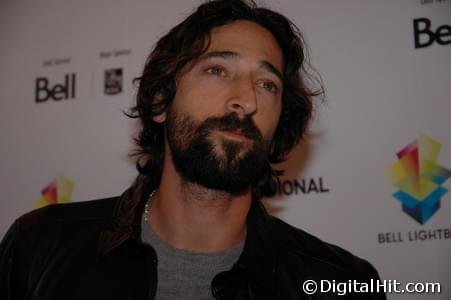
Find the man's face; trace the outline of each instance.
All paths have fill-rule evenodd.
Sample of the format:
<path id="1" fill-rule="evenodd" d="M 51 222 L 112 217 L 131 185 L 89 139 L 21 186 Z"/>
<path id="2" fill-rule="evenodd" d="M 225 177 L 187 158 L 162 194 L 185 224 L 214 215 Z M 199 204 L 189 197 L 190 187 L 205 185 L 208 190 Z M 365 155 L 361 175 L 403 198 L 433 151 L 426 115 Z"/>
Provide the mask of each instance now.
<path id="1" fill-rule="evenodd" d="M 270 32 L 255 23 L 247 21 L 237 21 L 230 24 L 213 29 L 211 33 L 211 44 L 206 52 L 178 76 L 176 96 L 165 118 L 167 142 L 172 160 L 177 171 L 184 179 L 210 188 L 234 193 L 246 189 L 258 176 L 261 168 L 266 160 L 270 143 L 279 120 L 282 104 L 282 88 L 283 56 L 277 42 Z"/>

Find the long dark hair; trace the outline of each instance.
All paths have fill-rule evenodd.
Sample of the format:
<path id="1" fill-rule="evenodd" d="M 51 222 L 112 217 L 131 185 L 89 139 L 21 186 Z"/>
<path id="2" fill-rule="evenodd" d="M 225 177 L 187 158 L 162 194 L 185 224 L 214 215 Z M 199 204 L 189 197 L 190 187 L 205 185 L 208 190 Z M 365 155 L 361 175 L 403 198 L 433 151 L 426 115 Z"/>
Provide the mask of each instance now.
<path id="1" fill-rule="evenodd" d="M 312 116 L 312 103 L 313 97 L 324 93 L 319 75 L 313 76 L 306 63 L 306 47 L 302 36 L 299 30 L 290 20 L 278 13 L 265 8 L 259 7 L 253 1 L 231 0 L 206 1 L 198 9 L 160 39 L 146 61 L 142 76 L 134 79 L 134 83 L 138 85 L 136 104 L 127 116 L 134 118 L 139 118 L 142 124 L 142 130 L 135 140 L 138 148 L 132 155 L 138 158 L 136 165 L 140 175 L 146 177 L 152 189 L 156 188 L 160 183 L 164 154 L 164 125 L 153 121 L 153 118 L 168 110 L 176 93 L 176 87 L 175 80 L 180 71 L 189 63 L 200 57 L 209 47 L 211 29 L 239 20 L 246 20 L 254 22 L 262 26 L 271 32 L 278 42 L 283 53 L 284 61 L 282 112 L 274 137 L 268 158 L 258 179 L 253 183 L 252 188 L 253 197 L 257 199 L 274 195 L 277 179 L 284 171 L 272 169 L 271 163 L 277 163 L 282 161 L 293 147 L 302 137 Z M 314 89 L 311 83 L 317 83 Z"/>

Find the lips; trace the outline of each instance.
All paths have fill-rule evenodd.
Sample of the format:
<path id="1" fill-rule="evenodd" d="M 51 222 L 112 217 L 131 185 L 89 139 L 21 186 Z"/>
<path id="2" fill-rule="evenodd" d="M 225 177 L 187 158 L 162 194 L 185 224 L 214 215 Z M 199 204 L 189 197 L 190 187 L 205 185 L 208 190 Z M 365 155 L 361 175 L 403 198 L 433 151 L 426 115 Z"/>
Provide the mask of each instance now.
<path id="1" fill-rule="evenodd" d="M 224 135 L 229 138 L 242 140 L 245 138 L 250 138 L 240 129 L 219 129 L 218 131 Z"/>
<path id="2" fill-rule="evenodd" d="M 241 129 L 237 129 L 233 130 L 222 130 L 230 133 L 237 135 L 244 136 L 245 136 L 245 135 Z"/>

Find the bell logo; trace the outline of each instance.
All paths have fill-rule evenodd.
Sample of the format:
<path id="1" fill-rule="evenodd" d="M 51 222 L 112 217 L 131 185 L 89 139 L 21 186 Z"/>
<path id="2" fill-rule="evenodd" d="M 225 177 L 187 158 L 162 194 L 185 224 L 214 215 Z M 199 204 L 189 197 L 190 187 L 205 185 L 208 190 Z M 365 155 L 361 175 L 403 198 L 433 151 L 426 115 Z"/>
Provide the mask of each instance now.
<path id="1" fill-rule="evenodd" d="M 59 101 L 65 99 L 75 99 L 76 78 L 76 74 L 74 73 L 64 75 L 64 82 L 53 86 L 49 88 L 49 79 L 45 77 L 41 77 L 36 79 L 35 95 L 35 103 L 42 103 L 47 101 L 51 99 L 55 101 Z"/>
<path id="2" fill-rule="evenodd" d="M 413 20 L 415 49 L 429 47 L 436 41 L 439 45 L 447 45 L 451 44 L 451 25 L 444 25 L 440 26 L 434 31 L 431 27 L 431 21 L 427 18 L 419 18 Z"/>

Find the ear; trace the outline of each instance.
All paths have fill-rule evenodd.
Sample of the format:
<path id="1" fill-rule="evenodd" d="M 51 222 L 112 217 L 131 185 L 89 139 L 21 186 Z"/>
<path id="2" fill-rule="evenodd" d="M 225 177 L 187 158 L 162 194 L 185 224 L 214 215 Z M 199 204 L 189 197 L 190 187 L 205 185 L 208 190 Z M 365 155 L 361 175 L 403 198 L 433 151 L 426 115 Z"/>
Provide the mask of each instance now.
<path id="1" fill-rule="evenodd" d="M 157 123 L 161 123 L 160 124 L 166 121 L 167 116 L 166 109 L 164 109 L 161 113 L 153 117 L 152 120 Z M 161 92 L 158 92 L 155 96 L 155 97 L 154 101 L 161 104 L 163 101 L 163 96 Z"/>
<path id="2" fill-rule="evenodd" d="M 159 123 L 164 123 L 166 121 L 167 115 L 165 110 L 164 112 L 160 113 L 160 114 L 155 116 L 152 118 L 154 122 Z"/>

